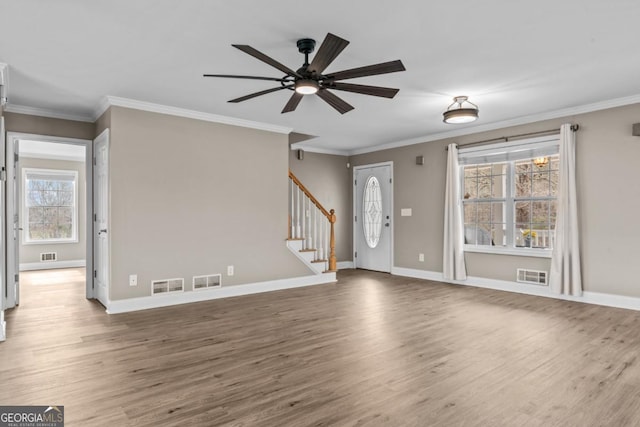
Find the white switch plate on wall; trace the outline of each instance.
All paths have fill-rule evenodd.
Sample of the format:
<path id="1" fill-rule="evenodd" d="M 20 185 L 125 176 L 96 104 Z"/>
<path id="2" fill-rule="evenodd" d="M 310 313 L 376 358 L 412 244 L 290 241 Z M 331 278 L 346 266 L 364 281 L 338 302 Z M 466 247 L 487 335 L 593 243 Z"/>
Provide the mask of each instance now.
<path id="1" fill-rule="evenodd" d="M 401 209 L 401 216 L 412 216 L 412 209 L 410 208 L 405 208 Z"/>
<path id="2" fill-rule="evenodd" d="M 234 267 L 233 265 L 229 265 L 228 267 L 227 265 L 227 275 L 229 276 L 233 276 L 234 274 Z"/>

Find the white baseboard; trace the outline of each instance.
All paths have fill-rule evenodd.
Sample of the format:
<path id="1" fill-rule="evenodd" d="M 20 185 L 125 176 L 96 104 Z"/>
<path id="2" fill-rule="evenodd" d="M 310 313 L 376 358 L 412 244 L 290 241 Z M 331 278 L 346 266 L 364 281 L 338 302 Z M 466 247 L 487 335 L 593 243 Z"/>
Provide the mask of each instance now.
<path id="1" fill-rule="evenodd" d="M 324 274 L 284 279 L 240 285 L 223 286 L 219 288 L 214 288 L 203 290 L 182 292 L 174 294 L 163 294 L 152 296 L 109 301 L 106 313 L 115 314 L 169 306 L 237 296 L 316 285 L 331 283 L 336 282 L 336 273 L 324 273 Z"/>
<path id="2" fill-rule="evenodd" d="M 83 260 L 56 261 L 43 262 L 29 263 L 19 263 L 19 270 L 23 271 L 42 270 L 51 269 L 72 268 L 85 267 L 87 262 L 83 258 Z"/>
<path id="3" fill-rule="evenodd" d="M 345 269 L 353 269 L 354 267 L 354 262 L 352 261 L 343 261 L 341 262 L 337 262 L 337 266 L 338 270 Z"/>
<path id="4" fill-rule="evenodd" d="M 640 311 L 640 298 L 596 292 L 584 291 L 582 296 L 578 297 L 565 295 L 559 295 L 552 292 L 548 286 L 541 286 L 509 281 L 498 280 L 469 276 L 466 281 L 445 280 L 442 273 L 429 271 L 397 267 L 393 267 L 391 273 L 395 275 L 442 282 L 461 285 L 478 287 L 544 297 L 585 303 L 612 307 L 630 309 Z"/>

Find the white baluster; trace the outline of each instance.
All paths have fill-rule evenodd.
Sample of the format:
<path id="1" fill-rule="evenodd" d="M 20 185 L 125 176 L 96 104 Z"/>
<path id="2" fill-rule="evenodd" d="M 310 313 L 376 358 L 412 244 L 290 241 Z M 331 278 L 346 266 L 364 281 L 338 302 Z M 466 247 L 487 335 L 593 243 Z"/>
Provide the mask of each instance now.
<path id="1" fill-rule="evenodd" d="M 311 201 L 308 197 L 307 202 L 308 207 L 306 212 L 307 214 L 307 249 L 312 249 L 312 240 L 313 242 L 312 232 L 311 217 L 312 219 L 311 206 Z"/>
<path id="2" fill-rule="evenodd" d="M 314 259 L 318 261 L 317 234 L 317 230 L 318 210 L 317 205 L 314 210 L 314 218 L 313 225 L 314 223 L 313 242 L 313 249 L 317 249 L 314 255 Z"/>
<path id="3" fill-rule="evenodd" d="M 294 200 L 295 196 L 294 187 L 294 183 L 292 179 L 290 177 L 290 188 L 291 206 L 290 219 L 291 235 L 290 233 L 291 238 L 295 238 L 296 237 L 295 230 L 295 219 L 294 214 L 295 216 Z"/>
<path id="4" fill-rule="evenodd" d="M 301 192 L 299 187 L 297 187 L 297 201 L 296 206 L 297 210 L 296 223 L 296 238 L 301 238 L 300 216 L 300 206 L 301 200 L 300 196 Z"/>
<path id="5" fill-rule="evenodd" d="M 329 248 L 330 240 L 329 236 L 330 232 L 330 225 L 327 218 L 325 222 L 325 259 L 327 260 L 325 263 L 325 270 L 328 270 L 328 263 L 330 255 L 330 251 Z"/>
<path id="6" fill-rule="evenodd" d="M 303 193 L 302 208 L 302 230 L 303 246 L 302 244 L 303 249 L 307 249 L 307 244 L 306 217 L 307 219 L 306 212 L 306 204 L 307 198 L 306 194 Z"/>

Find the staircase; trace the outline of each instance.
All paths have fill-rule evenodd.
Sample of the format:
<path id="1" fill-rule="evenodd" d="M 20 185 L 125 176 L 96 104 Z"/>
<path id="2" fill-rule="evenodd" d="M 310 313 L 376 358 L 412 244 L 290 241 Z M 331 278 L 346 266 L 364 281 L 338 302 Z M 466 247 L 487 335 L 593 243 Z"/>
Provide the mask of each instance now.
<path id="1" fill-rule="evenodd" d="M 327 211 L 306 188 L 290 170 L 289 172 L 289 198 L 290 202 L 289 223 L 289 235 L 287 239 L 287 247 L 317 274 L 330 273 L 335 274 L 337 267 L 335 252 L 335 240 L 334 225 L 336 221 L 335 210 Z"/>

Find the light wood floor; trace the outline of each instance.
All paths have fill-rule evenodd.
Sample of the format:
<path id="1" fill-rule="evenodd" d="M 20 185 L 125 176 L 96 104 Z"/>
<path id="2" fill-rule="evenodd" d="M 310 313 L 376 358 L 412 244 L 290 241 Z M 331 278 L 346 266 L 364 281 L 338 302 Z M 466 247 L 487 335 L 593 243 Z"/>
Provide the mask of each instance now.
<path id="1" fill-rule="evenodd" d="M 83 271 L 68 270 L 68 279 L 57 279 L 59 284 L 42 284 L 41 271 L 22 275 L 22 306 L 7 312 L 8 340 L 0 345 L 0 404 L 64 405 L 67 426 L 463 426 L 640 426 L 640 312 L 624 310 L 390 276 L 385 274 L 351 270 L 339 272 L 339 283 L 110 316 L 98 304 L 84 299 Z"/>

